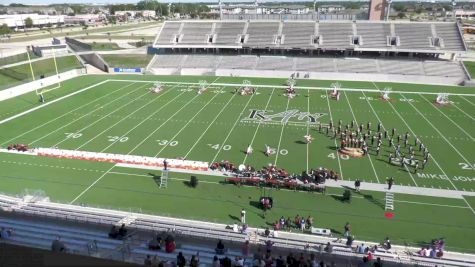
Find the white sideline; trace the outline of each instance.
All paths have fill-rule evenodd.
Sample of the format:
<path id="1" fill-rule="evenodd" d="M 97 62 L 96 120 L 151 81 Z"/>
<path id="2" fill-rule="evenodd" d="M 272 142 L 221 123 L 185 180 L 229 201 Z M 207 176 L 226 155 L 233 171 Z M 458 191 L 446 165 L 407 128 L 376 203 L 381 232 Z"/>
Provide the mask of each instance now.
<path id="1" fill-rule="evenodd" d="M 360 91 L 381 93 L 380 90 L 364 88 L 357 89 L 353 88 L 340 88 L 339 91 L 347 91 L 360 92 Z M 437 95 L 441 92 L 427 92 L 405 91 L 391 91 L 392 93 L 409 94 L 418 94 Z M 295 89 L 325 90 L 323 91 L 333 90 L 329 87 L 318 87 L 300 86 L 296 86 Z M 253 84 L 252 86 L 256 88 L 281 88 L 285 89 L 289 86 L 275 85 L 271 85 Z M 157 80 L 138 80 L 116 79 L 112 79 L 109 81 L 128 82 L 139 82 L 137 83 L 146 82 L 157 82 Z M 216 86 L 243 87 L 243 84 L 228 83 L 212 83 Z M 197 85 L 200 83 L 188 82 L 177 82 L 159 81 L 163 84 L 174 84 L 193 85 Z M 449 95 L 460 96 L 475 96 L 475 94 L 461 93 L 448 93 Z"/>
<path id="2" fill-rule="evenodd" d="M 95 87 L 99 85 L 101 85 L 111 80 L 108 79 L 90 86 L 74 92 L 56 99 L 40 105 L 29 110 L 20 113 L 13 116 L 0 121 L 0 125 L 7 122 L 32 112 L 45 107 L 52 104 L 67 98 L 83 92 Z"/>

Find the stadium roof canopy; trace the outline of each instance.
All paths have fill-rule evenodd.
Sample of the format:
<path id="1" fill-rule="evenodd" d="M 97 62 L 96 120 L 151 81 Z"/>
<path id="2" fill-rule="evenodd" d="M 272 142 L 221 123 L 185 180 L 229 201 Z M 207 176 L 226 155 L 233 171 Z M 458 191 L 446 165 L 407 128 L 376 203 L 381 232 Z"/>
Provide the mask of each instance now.
<path id="1" fill-rule="evenodd" d="M 464 42 L 459 24 L 454 22 L 404 22 L 342 21 L 274 21 L 270 20 L 226 21 L 195 20 L 193 21 L 166 21 L 163 25 L 154 42 L 154 48 L 231 48 L 238 49 L 245 48 L 249 49 L 310 50 L 339 51 L 349 50 L 360 51 L 378 51 L 426 53 L 458 53 L 468 50 Z"/>

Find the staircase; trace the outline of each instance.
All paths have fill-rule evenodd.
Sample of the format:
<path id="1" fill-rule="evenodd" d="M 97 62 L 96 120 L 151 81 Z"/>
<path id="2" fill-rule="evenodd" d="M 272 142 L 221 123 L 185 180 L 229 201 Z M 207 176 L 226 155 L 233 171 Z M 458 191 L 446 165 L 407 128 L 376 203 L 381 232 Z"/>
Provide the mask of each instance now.
<path id="1" fill-rule="evenodd" d="M 160 181 L 160 188 L 167 188 L 167 184 L 169 172 L 168 170 L 162 170 L 162 175 Z"/>
<path id="2" fill-rule="evenodd" d="M 394 194 L 390 192 L 386 192 L 386 195 L 385 199 L 386 201 L 385 206 L 385 210 L 392 210 L 390 211 L 394 210 Z"/>

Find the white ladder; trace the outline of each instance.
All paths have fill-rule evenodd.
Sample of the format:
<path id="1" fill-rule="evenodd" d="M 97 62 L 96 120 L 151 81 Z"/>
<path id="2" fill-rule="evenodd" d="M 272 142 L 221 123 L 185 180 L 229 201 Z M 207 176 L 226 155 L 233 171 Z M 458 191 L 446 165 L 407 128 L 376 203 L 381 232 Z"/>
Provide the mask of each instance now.
<path id="1" fill-rule="evenodd" d="M 162 171 L 162 175 L 160 181 L 160 188 L 167 188 L 167 184 L 169 172 L 169 171 L 165 169 L 163 170 Z"/>
<path id="2" fill-rule="evenodd" d="M 394 194 L 390 192 L 386 192 L 386 195 L 385 199 L 386 201 L 385 206 L 385 210 L 394 210 Z"/>

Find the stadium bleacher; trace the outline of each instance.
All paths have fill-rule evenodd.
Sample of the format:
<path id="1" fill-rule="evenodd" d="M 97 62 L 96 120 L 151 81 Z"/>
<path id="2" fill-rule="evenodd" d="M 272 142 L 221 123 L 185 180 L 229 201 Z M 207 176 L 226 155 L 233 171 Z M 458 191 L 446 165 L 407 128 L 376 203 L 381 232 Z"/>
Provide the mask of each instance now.
<path id="1" fill-rule="evenodd" d="M 283 49 L 328 50 L 339 50 L 352 49 L 356 51 L 394 51 L 428 53 L 438 53 L 467 51 L 458 24 L 453 22 L 416 22 L 352 21 L 274 21 L 252 20 L 250 21 L 185 21 L 181 22 L 171 21 L 165 21 L 159 34 L 154 44 L 155 48 L 188 47 L 192 45 L 196 47 L 211 48 L 242 47 L 254 49 L 265 48 Z M 394 46 L 388 45 L 388 37 L 394 37 L 399 39 L 399 44 Z M 439 38 L 442 45 L 433 45 L 433 38 Z M 314 44 L 313 40 L 317 35 L 320 39 L 319 44 Z M 211 45 L 208 38 L 210 34 L 215 34 Z M 175 39 L 176 35 L 180 37 L 179 43 Z M 354 42 L 354 37 L 359 40 Z"/>
<path id="2" fill-rule="evenodd" d="M 126 212 L 92 208 L 41 201 L 35 202 L 24 202 L 25 199 L 0 196 L 0 202 L 10 206 L 7 210 L 14 210 L 15 217 L 0 216 L 0 227 L 13 228 L 14 232 L 12 236 L 3 242 L 50 250 L 52 240 L 60 236 L 70 253 L 111 258 L 111 255 L 118 254 L 121 260 L 142 263 L 146 255 L 158 255 L 163 260 L 176 260 L 176 254 L 181 251 L 188 257 L 199 252 L 200 262 L 204 265 L 209 265 L 214 257 L 213 248 L 208 245 L 195 245 L 191 243 L 180 244 L 178 248 L 174 253 L 156 252 L 148 250 L 146 244 L 147 240 L 143 239 L 143 234 L 148 237 L 157 232 L 173 230 L 175 235 L 190 238 L 198 238 L 212 240 L 221 240 L 235 244 L 242 244 L 247 237 L 252 243 L 258 244 L 267 239 L 263 237 L 263 229 L 250 228 L 247 236 L 233 230 L 223 224 L 212 223 L 179 219 Z M 379 248 L 374 255 L 383 259 L 388 266 L 400 264 L 417 264 L 417 266 L 431 266 L 435 264 L 447 266 L 475 266 L 475 256 L 471 255 L 447 251 L 442 259 L 415 256 L 406 251 L 416 252 L 416 248 L 394 245 L 390 252 Z M 267 238 L 273 242 L 275 248 L 279 249 L 320 253 L 317 248 L 321 244 L 334 241 L 335 237 L 327 237 L 279 231 L 278 235 L 273 233 Z M 112 225 L 117 225 L 128 221 L 127 229 L 137 234 L 129 238 L 126 242 L 108 238 L 106 229 Z M 357 260 L 361 255 L 356 253 L 353 248 L 347 247 L 343 243 L 333 242 L 333 257 L 349 256 Z M 240 255 L 239 251 L 231 249 L 225 254 L 231 257 Z M 32 216 L 44 219 L 33 220 L 17 216 Z M 354 241 L 356 245 L 363 241 Z M 374 245 L 370 242 L 364 243 L 368 245 Z M 95 244 L 93 250 L 90 244 Z"/>

